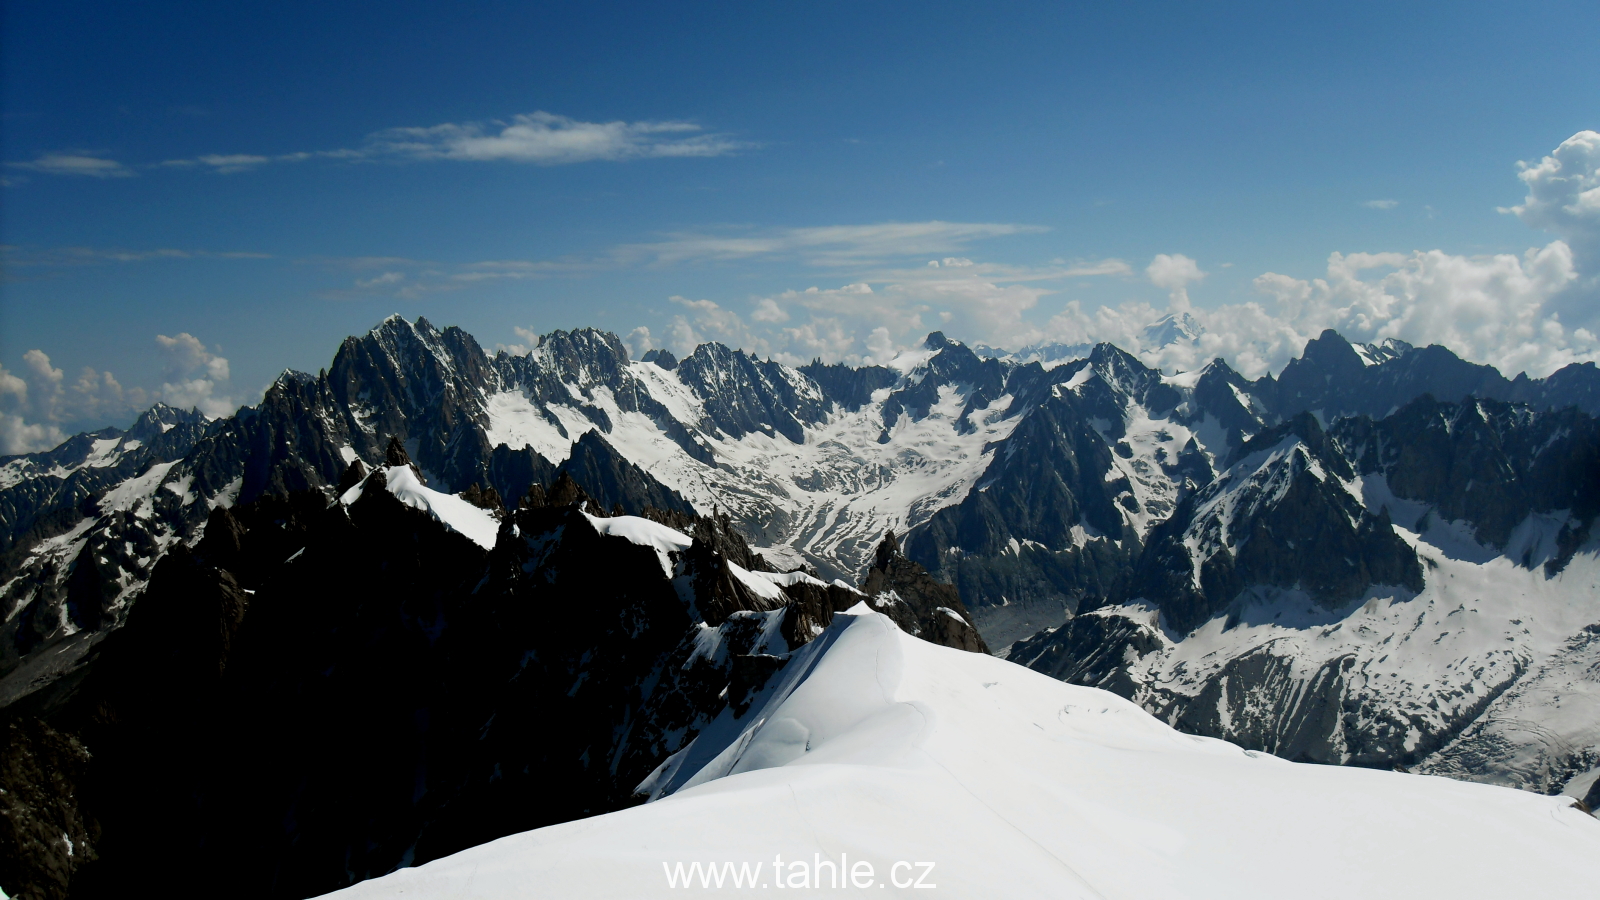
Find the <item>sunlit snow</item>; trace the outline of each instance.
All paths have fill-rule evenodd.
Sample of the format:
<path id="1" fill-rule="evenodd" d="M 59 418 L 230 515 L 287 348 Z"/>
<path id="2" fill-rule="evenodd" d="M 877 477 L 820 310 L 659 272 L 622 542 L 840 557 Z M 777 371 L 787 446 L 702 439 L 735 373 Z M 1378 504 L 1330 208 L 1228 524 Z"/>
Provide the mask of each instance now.
<path id="1" fill-rule="evenodd" d="M 780 670 L 761 705 L 726 729 L 708 728 L 697 740 L 721 743 L 683 753 L 703 761 L 688 787 L 646 806 L 518 834 L 352 887 L 334 896 L 356 898 L 581 896 L 626 897 L 672 895 L 663 863 L 702 861 L 760 863 L 760 883 L 774 885 L 773 859 L 814 861 L 847 859 L 873 865 L 873 884 L 887 888 L 896 861 L 935 863 L 926 881 L 947 897 L 1360 898 L 1585 896 L 1593 886 L 1590 860 L 1600 857 L 1600 824 L 1562 798 L 1395 772 L 1290 763 L 1216 740 L 1180 734 L 1114 694 L 1062 683 L 998 659 L 933 645 L 904 635 L 887 619 L 857 606 Z M 910 890 L 909 867 L 893 873 Z M 825 866 L 821 893 L 833 894 Z"/>

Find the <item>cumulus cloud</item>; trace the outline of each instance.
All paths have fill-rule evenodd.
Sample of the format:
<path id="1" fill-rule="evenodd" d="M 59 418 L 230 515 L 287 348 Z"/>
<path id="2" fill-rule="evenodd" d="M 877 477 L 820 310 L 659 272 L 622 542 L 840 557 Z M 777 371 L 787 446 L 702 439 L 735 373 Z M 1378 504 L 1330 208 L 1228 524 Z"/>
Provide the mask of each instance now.
<path id="1" fill-rule="evenodd" d="M 55 367 L 44 352 L 35 348 L 24 353 L 21 373 L 13 373 L 0 366 L 0 455 L 35 452 L 55 447 L 68 437 L 68 428 L 75 424 L 127 417 L 149 405 L 149 395 L 140 388 L 125 389 L 112 374 L 85 367 L 76 378 L 69 381 L 62 370 Z"/>
<path id="2" fill-rule="evenodd" d="M 170 405 L 182 408 L 196 408 L 206 415 L 214 417 L 231 414 L 237 406 L 230 397 L 219 392 L 227 389 L 230 373 L 228 360 L 207 350 L 200 340 L 186 331 L 175 336 L 157 335 L 156 342 L 165 358 L 161 399 Z"/>
<path id="3" fill-rule="evenodd" d="M 1196 261 L 1182 254 L 1158 254 L 1144 271 L 1152 284 L 1169 291 L 1171 309 L 1174 313 L 1187 311 L 1191 308 L 1187 290 L 1188 284 L 1202 280 L 1207 274 L 1200 270 Z"/>
<path id="4" fill-rule="evenodd" d="M 31 161 L 6 163 L 10 167 L 50 175 L 80 176 L 104 179 L 130 177 L 135 174 L 133 170 L 117 161 L 90 154 L 75 152 L 56 152 L 42 154 Z"/>
<path id="5" fill-rule="evenodd" d="M 813 288 L 754 298 L 745 312 L 707 300 L 682 302 L 666 340 L 675 352 L 688 352 L 701 340 L 718 340 L 794 364 L 814 357 L 857 364 L 884 362 L 938 327 L 965 341 L 1015 348 L 1042 342 L 1077 344 L 1110 341 L 1167 370 L 1192 370 L 1219 356 L 1250 378 L 1278 371 L 1324 329 L 1333 328 L 1354 342 L 1377 342 L 1392 337 L 1418 346 L 1439 343 L 1470 360 L 1493 365 L 1509 377 L 1522 371 L 1539 378 L 1569 363 L 1600 359 L 1600 133 L 1583 132 L 1562 143 L 1552 155 L 1520 169 L 1528 198 L 1507 211 L 1562 238 L 1520 254 L 1460 255 L 1437 250 L 1396 253 L 1332 253 L 1321 276 L 1307 278 L 1267 271 L 1253 281 L 1261 299 L 1206 308 L 1193 306 L 1187 291 L 1206 276 L 1196 261 L 1181 254 L 1158 254 L 1144 270 L 1146 279 L 1169 294 L 1166 310 L 1140 299 L 1095 308 L 1072 299 L 1049 311 L 1039 307 L 1053 289 L 1042 285 L 1072 275 L 1132 275 L 1124 261 L 1066 264 L 1031 270 L 947 257 L 918 263 L 912 268 L 870 273 L 862 280 L 837 288 Z M 1201 329 L 1197 339 L 1159 344 L 1170 329 L 1148 329 L 1166 313 L 1189 313 Z M 1035 312 L 1051 314 L 1042 327 L 1029 324 Z M 740 245 L 730 253 L 753 252 Z"/>
<path id="6" fill-rule="evenodd" d="M 1530 226 L 1551 232 L 1561 237 L 1583 258 L 1586 266 L 1600 265 L 1600 203 L 1600 133 L 1586 130 L 1573 135 L 1557 147 L 1555 151 L 1538 162 L 1520 164 L 1519 177 L 1529 190 L 1522 204 L 1503 210 L 1514 214 Z"/>
<path id="7" fill-rule="evenodd" d="M 503 351 L 513 355 L 528 355 L 539 342 L 539 336 L 534 330 L 518 326 L 513 326 L 513 332 L 519 340 L 514 343 L 497 343 L 494 348 L 498 351 Z"/>
<path id="8" fill-rule="evenodd" d="M 1077 302 L 1068 303 L 1045 327 L 1050 339 L 1070 343 L 1110 341 L 1162 368 L 1192 370 L 1219 356 L 1250 378 L 1279 370 L 1325 328 L 1333 328 L 1353 342 L 1374 342 L 1393 337 L 1416 345 L 1441 344 L 1470 360 L 1492 364 L 1509 376 L 1524 371 L 1540 377 L 1565 364 L 1600 358 L 1595 326 L 1564 322 L 1551 306 L 1579 277 L 1568 245 L 1558 241 L 1520 255 L 1461 256 L 1441 252 L 1331 254 L 1324 276 L 1307 280 L 1268 271 L 1253 282 L 1264 301 L 1189 310 L 1205 331 L 1196 342 L 1145 347 L 1144 327 L 1162 315 L 1160 310 L 1139 301 L 1085 311 Z"/>
<path id="9" fill-rule="evenodd" d="M 1024 318 L 1051 289 L 1034 284 L 996 280 L 984 265 L 912 269 L 876 286 L 867 282 L 855 282 L 834 288 L 812 287 L 751 299 L 747 312 L 703 299 L 672 298 L 684 311 L 675 316 L 664 341 L 679 356 L 690 352 L 701 342 L 713 340 L 794 365 L 818 358 L 855 364 L 883 364 L 906 349 L 919 345 L 929 331 L 941 328 L 976 339 L 1027 343 L 1043 335 Z"/>
<path id="10" fill-rule="evenodd" d="M 639 358 L 655 347 L 655 342 L 649 327 L 640 326 L 633 329 L 623 340 L 631 358 Z"/>

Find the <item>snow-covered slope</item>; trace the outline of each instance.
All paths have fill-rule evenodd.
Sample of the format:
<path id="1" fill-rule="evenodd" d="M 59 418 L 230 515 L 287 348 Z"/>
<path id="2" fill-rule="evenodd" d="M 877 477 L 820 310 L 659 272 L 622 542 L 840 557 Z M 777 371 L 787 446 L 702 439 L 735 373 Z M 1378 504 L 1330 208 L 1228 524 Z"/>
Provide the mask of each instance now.
<path id="1" fill-rule="evenodd" d="M 856 879 L 852 887 L 914 892 L 917 883 L 957 897 L 1482 898 L 1581 896 L 1593 888 L 1590 860 L 1600 854 L 1600 824 L 1564 799 L 1401 773 L 1295 764 L 1210 739 L 1179 734 L 1125 700 L 1103 691 L 1066 685 L 1008 663 L 911 640 L 883 617 L 860 608 L 800 651 L 743 717 L 719 722 L 686 751 L 700 765 L 679 790 L 646 806 L 515 835 L 339 892 L 339 898 L 521 897 L 529 895 L 616 897 L 671 895 L 676 865 L 697 876 L 711 863 L 734 891 L 723 865 L 760 886 L 830 894 L 841 862 Z"/>

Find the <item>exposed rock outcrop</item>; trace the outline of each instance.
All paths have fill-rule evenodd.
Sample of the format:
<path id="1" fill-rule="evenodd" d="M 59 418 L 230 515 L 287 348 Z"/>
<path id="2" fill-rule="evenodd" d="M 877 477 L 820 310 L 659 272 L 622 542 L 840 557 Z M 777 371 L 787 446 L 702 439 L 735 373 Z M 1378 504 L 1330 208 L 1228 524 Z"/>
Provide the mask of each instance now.
<path id="1" fill-rule="evenodd" d="M 975 652 L 988 653 L 988 647 L 970 620 L 970 616 L 955 586 L 938 582 L 921 566 L 902 553 L 893 531 L 887 533 L 877 549 L 874 562 L 860 588 L 874 610 L 889 616 L 904 631 L 933 642 Z"/>

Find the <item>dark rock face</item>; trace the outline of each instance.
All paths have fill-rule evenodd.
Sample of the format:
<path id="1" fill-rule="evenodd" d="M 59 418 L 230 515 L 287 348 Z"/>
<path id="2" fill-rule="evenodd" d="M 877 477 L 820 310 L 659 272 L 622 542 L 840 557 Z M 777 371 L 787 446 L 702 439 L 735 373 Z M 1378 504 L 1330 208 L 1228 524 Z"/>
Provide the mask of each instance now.
<path id="1" fill-rule="evenodd" d="M 1207 735 L 1228 732 L 1241 744 L 1296 761 L 1334 763 L 1341 760 L 1333 738 L 1342 736 L 1343 707 L 1347 692 L 1346 675 L 1355 661 L 1348 656 L 1328 661 L 1307 679 L 1295 676 L 1293 662 L 1264 649 L 1229 660 L 1221 677 L 1209 681 L 1199 695 L 1182 703 L 1174 719 L 1174 726 L 1189 733 Z M 1222 710 L 1242 712 L 1242 720 L 1222 722 Z"/>
<path id="2" fill-rule="evenodd" d="M 1424 396 L 1382 421 L 1352 419 L 1339 423 L 1332 435 L 1363 475 L 1382 475 L 1395 496 L 1432 505 L 1443 518 L 1471 523 L 1480 542 L 1504 549 L 1514 530 L 1532 511 L 1570 510 L 1570 523 L 1560 536 L 1561 552 L 1547 564 L 1551 573 L 1559 572 L 1587 537 L 1595 516 L 1600 514 L 1600 485 L 1594 475 L 1600 471 L 1600 422 L 1576 409 L 1541 414 L 1509 404 L 1484 400 L 1446 405 Z"/>
<path id="3" fill-rule="evenodd" d="M 691 545 L 670 555 L 596 530 L 594 498 L 567 470 L 503 518 L 494 549 L 485 550 L 388 493 L 386 469 L 378 468 L 348 506 L 313 490 L 211 511 L 203 541 L 167 552 L 127 624 L 100 644 L 77 676 L 57 680 L 4 711 L 0 779 L 33 785 L 0 797 L 15 812 L 0 827 L 14 886 L 54 896 L 108 897 L 186 865 L 187 877 L 230 896 L 304 897 L 460 850 L 500 836 L 635 804 L 634 787 L 729 705 L 747 704 L 791 651 L 822 633 L 836 614 L 864 597 L 795 572 L 774 583 L 781 600 L 753 591 L 734 569 L 770 570 L 723 516 L 696 518 L 678 510 L 646 508 L 650 517 L 689 527 Z M 899 555 L 886 552 L 877 581 L 912 598 L 925 637 L 981 650 L 975 630 L 943 623 L 935 603 L 965 613 L 957 596 Z M 73 836 L 76 852 L 50 844 L 61 832 Z M 402 447 L 386 465 L 409 465 Z"/>
<path id="4" fill-rule="evenodd" d="M 1444 404 L 1425 395 L 1377 422 L 1364 416 L 1343 418 L 1325 430 L 1307 413 L 1261 431 L 1235 448 L 1216 480 L 1186 497 L 1173 516 L 1152 529 L 1143 553 L 1097 609 L 1082 606 L 1076 619 L 1011 647 L 1009 658 L 1066 680 L 1116 690 L 1182 730 L 1216 736 L 1295 760 L 1375 766 L 1416 766 L 1442 749 L 1524 676 L 1530 664 L 1526 651 L 1496 651 L 1472 662 L 1470 683 L 1441 686 L 1428 714 L 1385 700 L 1374 687 L 1373 661 L 1339 653 L 1312 663 L 1268 639 L 1223 653 L 1212 668 L 1187 680 L 1181 671 L 1153 677 L 1146 659 L 1173 651 L 1193 630 L 1223 617 L 1223 633 L 1237 626 L 1250 603 L 1268 602 L 1275 592 L 1301 592 L 1323 611 L 1312 618 L 1333 633 L 1371 589 L 1388 586 L 1402 602 L 1424 590 L 1424 568 L 1416 550 L 1395 532 L 1390 510 L 1425 510 L 1422 521 L 1405 525 L 1425 533 L 1435 519 L 1466 525 L 1479 543 L 1553 579 L 1586 540 L 1600 507 L 1593 497 L 1600 468 L 1594 418 L 1574 408 L 1549 413 L 1483 399 Z M 1522 525 L 1538 515 L 1561 521 L 1552 539 L 1527 538 Z M 1451 756 L 1450 765 L 1469 763 L 1491 735 Z"/>
<path id="5" fill-rule="evenodd" d="M 827 398 L 845 409 L 854 412 L 870 402 L 875 391 L 892 387 L 898 379 L 898 374 L 893 370 L 880 366 L 864 366 L 860 368 L 852 368 L 843 364 L 825 364 L 817 360 L 810 364 L 800 367 L 799 371 L 815 382 Z"/>
<path id="6" fill-rule="evenodd" d="M 67 898 L 74 874 L 98 858 L 100 822 L 85 815 L 82 803 L 91 756 L 74 736 L 61 733 L 35 717 L 8 717 L 0 726 L 0 877 L 16 897 Z"/>
<path id="7" fill-rule="evenodd" d="M 712 343 L 702 344 L 677 366 L 678 377 L 704 400 L 705 415 L 719 431 L 735 439 L 753 432 L 780 433 L 795 443 L 804 443 L 804 426 L 823 422 L 828 411 L 827 399 L 810 381 L 787 367 Z"/>
<path id="8" fill-rule="evenodd" d="M 1469 397 L 1525 403 L 1543 411 L 1575 406 L 1593 415 L 1600 414 L 1600 371 L 1591 363 L 1569 365 L 1545 379 L 1530 379 L 1523 373 L 1511 381 L 1491 366 L 1468 363 L 1440 345 L 1418 348 L 1393 340 L 1387 346 L 1362 348 L 1373 364 L 1365 364 L 1355 348 L 1336 332 L 1329 330 L 1308 343 L 1301 358 L 1290 362 L 1276 380 L 1267 377 L 1251 384 L 1251 392 L 1263 399 L 1279 418 L 1288 418 L 1303 411 L 1318 410 L 1329 420 L 1347 415 L 1383 418 L 1425 394 L 1443 402 L 1460 403 Z"/>
<path id="9" fill-rule="evenodd" d="M 0 490 L 0 554 L 50 535 L 36 526 L 59 511 L 76 511 L 99 493 L 143 471 L 148 465 L 184 457 L 210 426 L 197 411 L 182 411 L 159 403 L 141 415 L 127 432 L 114 428 L 76 435 L 51 451 L 0 458 L 0 484 L 14 482 Z"/>
<path id="10" fill-rule="evenodd" d="M 592 496 L 605 510 L 619 506 L 627 514 L 636 515 L 648 506 L 691 514 L 695 511 L 690 504 L 675 492 L 660 483 L 620 455 L 598 432 L 590 431 L 581 436 L 572 448 L 570 457 L 559 466 L 557 471 L 569 475 L 580 484 L 586 485 Z"/>
<path id="11" fill-rule="evenodd" d="M 662 349 L 652 349 L 644 354 L 640 361 L 654 363 L 663 370 L 672 371 L 676 369 L 678 362 L 677 357 L 668 350 Z"/>
<path id="12" fill-rule="evenodd" d="M 1162 643 L 1153 625 L 1124 616 L 1108 616 L 1097 610 L 1089 610 L 1075 616 L 1058 628 L 1047 630 L 1012 645 L 1007 658 L 1027 667 L 1067 682 L 1106 689 L 1127 697 L 1135 696 L 1137 686 L 1129 677 L 1125 664 L 1130 657 L 1139 658 L 1161 649 Z"/>
<path id="13" fill-rule="evenodd" d="M 959 504 L 940 510 L 906 537 L 906 555 L 952 581 L 965 597 L 983 597 L 985 618 L 1018 611 L 1044 618 L 1039 627 L 1057 623 L 1087 597 L 1104 597 L 1136 551 L 1140 539 L 1125 523 L 1116 501 L 1130 495 L 1126 478 L 1107 479 L 1112 450 L 1072 401 L 1052 397 L 1019 424 L 1011 439 L 1028 451 L 999 454 L 975 489 Z"/>
<path id="14" fill-rule="evenodd" d="M 903 554 L 893 533 L 889 531 L 877 549 L 875 560 L 861 588 L 873 609 L 890 617 L 905 632 L 941 644 L 975 652 L 988 653 L 988 647 L 971 622 L 970 614 L 955 587 L 935 581 L 923 567 Z"/>
<path id="15" fill-rule="evenodd" d="M 1113 601 L 1156 600 L 1173 628 L 1185 633 L 1224 611 L 1250 586 L 1303 590 L 1328 609 L 1337 609 L 1360 597 L 1374 584 L 1399 585 L 1417 593 L 1423 589 L 1423 572 L 1415 553 L 1394 531 L 1384 512 L 1374 516 L 1346 491 L 1338 478 L 1351 478 L 1353 471 L 1311 416 L 1303 413 L 1292 421 L 1259 434 L 1235 451 L 1235 459 L 1248 464 L 1236 466 L 1208 487 L 1188 497 L 1178 513 L 1154 529 L 1144 554 L 1112 597 Z M 1250 461 L 1261 454 L 1271 456 L 1257 468 Z M 1195 560 L 1191 547 L 1197 544 L 1206 555 Z"/>

